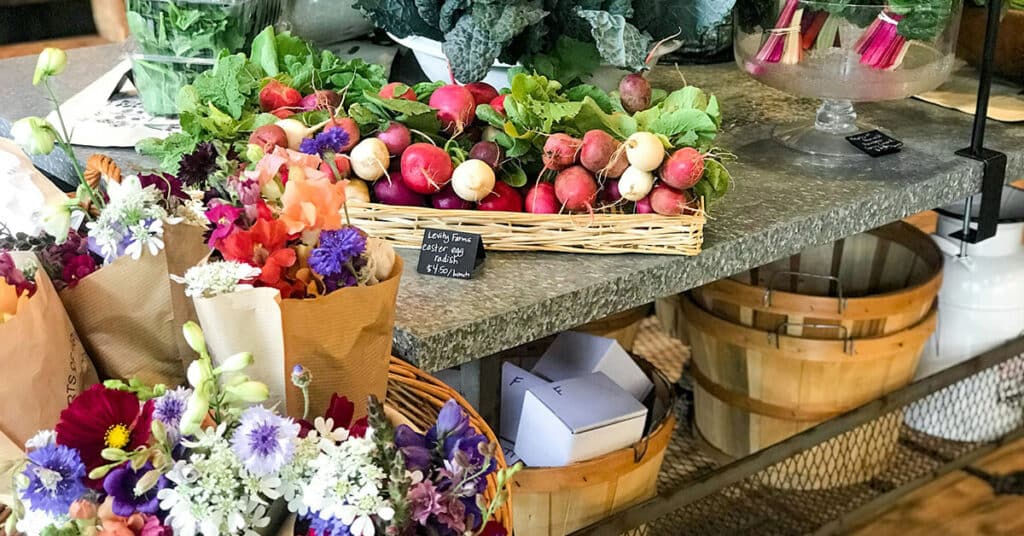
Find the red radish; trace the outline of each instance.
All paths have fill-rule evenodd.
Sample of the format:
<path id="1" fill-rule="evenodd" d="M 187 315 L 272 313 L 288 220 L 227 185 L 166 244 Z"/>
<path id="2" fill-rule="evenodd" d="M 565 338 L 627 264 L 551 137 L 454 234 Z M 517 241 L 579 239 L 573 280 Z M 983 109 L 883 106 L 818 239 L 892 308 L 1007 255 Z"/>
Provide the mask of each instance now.
<path id="1" fill-rule="evenodd" d="M 497 169 L 504 158 L 503 152 L 500 146 L 496 143 L 492 141 L 480 141 L 473 146 L 469 153 L 469 158 L 480 160 L 486 163 L 493 169 Z"/>
<path id="2" fill-rule="evenodd" d="M 448 131 L 459 132 L 472 123 L 475 118 L 475 112 L 476 102 L 472 93 L 463 86 L 452 84 L 437 88 L 429 99 L 429 105 L 438 110 L 437 117 Z"/>
<path id="3" fill-rule="evenodd" d="M 558 133 L 550 136 L 546 141 L 543 148 L 543 161 L 546 169 L 561 170 L 573 165 L 575 161 L 582 144 L 581 140 L 576 139 L 566 134 Z"/>
<path id="4" fill-rule="evenodd" d="M 492 108 L 502 115 L 506 115 L 504 104 L 507 96 L 508 95 L 502 94 L 493 98 L 489 103 Z"/>
<path id="5" fill-rule="evenodd" d="M 395 157 L 400 156 L 411 143 L 411 132 L 404 124 L 392 121 L 386 129 L 378 133 L 376 137 L 382 141 L 388 149 L 391 156 Z"/>
<path id="6" fill-rule="evenodd" d="M 560 208 L 560 204 L 556 198 L 554 186 L 549 183 L 543 182 L 539 182 L 528 190 L 525 197 L 525 211 L 529 213 L 542 214 L 557 214 Z"/>
<path id="7" fill-rule="evenodd" d="M 556 177 L 554 185 L 556 197 L 564 207 L 572 211 L 591 210 L 597 194 L 597 184 L 592 174 L 583 167 L 576 165 L 561 171 Z"/>
<path id="8" fill-rule="evenodd" d="M 666 184 L 680 190 L 685 190 L 691 188 L 699 182 L 703 175 L 704 169 L 704 157 L 698 150 L 688 147 L 684 147 L 672 154 L 662 165 L 660 171 L 660 177 Z"/>
<path id="9" fill-rule="evenodd" d="M 346 152 L 351 150 L 360 140 L 360 134 L 359 127 L 355 120 L 349 117 L 333 118 L 324 127 L 324 132 L 328 132 L 335 129 L 341 128 L 348 134 L 348 141 L 345 145 L 341 147 L 341 152 Z"/>
<path id="10" fill-rule="evenodd" d="M 693 211 L 688 206 L 691 200 L 685 191 L 679 191 L 663 183 L 659 183 L 654 188 L 649 196 L 650 205 L 654 212 L 659 214 L 668 216 L 677 215 Z"/>
<path id="11" fill-rule="evenodd" d="M 486 211 L 498 211 L 523 212 L 523 200 L 519 191 L 502 181 L 497 181 L 494 186 L 494 191 L 478 203 L 478 209 Z"/>
<path id="12" fill-rule="evenodd" d="M 460 198 L 455 193 L 452 187 L 449 185 L 437 193 L 431 196 L 431 204 L 433 208 L 445 210 L 469 210 L 473 208 L 473 203 Z"/>
<path id="13" fill-rule="evenodd" d="M 405 184 L 414 191 L 423 194 L 432 194 L 441 190 L 451 179 L 454 168 L 451 159 L 443 149 L 428 143 L 416 143 L 409 146 L 402 154 L 400 167 Z"/>
<path id="14" fill-rule="evenodd" d="M 271 123 L 270 125 L 264 125 L 255 129 L 250 136 L 248 143 L 259 146 L 265 153 L 269 153 L 273 151 L 275 147 L 288 147 L 288 140 L 286 132 L 280 127 Z"/>
<path id="15" fill-rule="evenodd" d="M 464 87 L 472 94 L 477 105 L 490 103 L 492 100 L 498 96 L 498 91 L 492 86 L 484 82 L 475 82 L 464 85 Z"/>
<path id="16" fill-rule="evenodd" d="M 409 189 L 404 182 L 401 171 L 394 170 L 389 172 L 390 176 L 390 180 L 378 180 L 373 185 L 374 193 L 377 199 L 383 203 L 391 205 L 414 206 L 423 206 L 425 202 L 425 198 L 420 194 Z"/>
<path id="17" fill-rule="evenodd" d="M 280 108 L 285 108 L 298 107 L 303 99 L 302 95 L 295 89 L 287 86 L 276 80 L 272 79 L 259 91 L 259 102 L 262 110 L 267 111 L 276 110 Z"/>
<path id="18" fill-rule="evenodd" d="M 350 158 L 346 155 L 334 155 L 334 164 L 337 171 L 337 176 L 334 176 L 334 172 L 325 161 L 321 166 L 321 170 L 323 171 L 336 180 L 348 179 L 352 172 L 352 167 Z"/>
<path id="19" fill-rule="evenodd" d="M 619 181 L 612 179 L 605 182 L 604 187 L 601 191 L 599 196 L 602 202 L 609 204 L 613 204 L 619 201 L 622 198 L 619 187 Z"/>
<path id="20" fill-rule="evenodd" d="M 649 108 L 651 103 L 651 85 L 641 73 L 633 73 L 626 76 L 620 81 L 619 88 L 620 99 L 625 110 L 630 113 L 634 113 Z"/>
<path id="21" fill-rule="evenodd" d="M 620 177 L 629 163 L 624 151 L 619 148 L 623 145 L 606 132 L 594 129 L 589 131 L 584 135 L 580 151 L 580 163 L 590 171 L 601 176 L 615 178 Z"/>
<path id="22" fill-rule="evenodd" d="M 390 99 L 403 99 L 413 101 L 417 101 L 417 97 L 413 89 L 407 85 L 397 82 L 391 82 L 382 87 L 382 88 L 379 92 L 379 97 Z M 405 91 L 399 94 L 398 91 L 404 86 Z"/>
<path id="23" fill-rule="evenodd" d="M 295 115 L 295 111 L 285 108 L 280 108 L 274 110 L 270 113 L 280 119 L 285 119 Z"/>
<path id="24" fill-rule="evenodd" d="M 302 98 L 300 105 L 303 110 L 308 111 L 320 109 L 321 110 L 335 110 L 341 103 L 341 96 L 336 92 L 332 90 L 318 90 Z"/>
<path id="25" fill-rule="evenodd" d="M 650 214 L 654 212 L 651 206 L 650 196 L 643 198 L 635 203 L 635 212 L 639 214 Z"/>

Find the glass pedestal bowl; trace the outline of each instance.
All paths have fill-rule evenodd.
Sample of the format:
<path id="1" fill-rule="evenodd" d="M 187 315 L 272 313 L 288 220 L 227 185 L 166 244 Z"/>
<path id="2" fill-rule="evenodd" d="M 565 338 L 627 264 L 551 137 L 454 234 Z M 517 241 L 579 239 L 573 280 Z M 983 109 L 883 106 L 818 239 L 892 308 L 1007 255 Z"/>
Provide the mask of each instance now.
<path id="1" fill-rule="evenodd" d="M 791 0 L 739 0 L 761 6 L 738 10 L 734 51 L 737 64 L 751 76 L 771 87 L 800 96 L 823 99 L 814 121 L 797 125 L 778 127 L 774 132 L 775 138 L 788 147 L 815 155 L 847 157 L 867 157 L 844 138 L 849 135 L 878 127 L 859 123 L 852 103 L 901 99 L 936 88 L 947 79 L 953 67 L 962 0 L 856 0 L 859 5 L 835 1 Z"/>

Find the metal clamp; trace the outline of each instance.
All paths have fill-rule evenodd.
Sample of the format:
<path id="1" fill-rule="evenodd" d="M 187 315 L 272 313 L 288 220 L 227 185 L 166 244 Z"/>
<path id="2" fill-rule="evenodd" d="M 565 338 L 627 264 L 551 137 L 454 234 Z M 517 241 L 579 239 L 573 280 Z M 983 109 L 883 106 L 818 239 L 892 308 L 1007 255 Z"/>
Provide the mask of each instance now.
<path id="1" fill-rule="evenodd" d="M 842 314 L 846 310 L 847 302 L 843 292 L 842 282 L 838 277 L 797 271 L 779 271 L 772 274 L 768 281 L 768 285 L 765 291 L 763 299 L 763 303 L 765 307 L 771 307 L 771 296 L 774 289 L 774 285 L 779 275 L 795 275 L 815 279 L 827 280 L 835 283 L 838 303 L 838 313 Z"/>
<path id="2" fill-rule="evenodd" d="M 841 335 L 840 339 L 844 341 L 844 353 L 853 355 L 853 339 L 849 335 L 849 330 L 846 326 L 837 324 L 804 323 L 784 321 L 777 326 L 774 332 L 768 334 L 769 341 L 775 343 L 776 348 L 780 348 L 780 340 L 784 329 L 788 327 L 797 327 L 827 329 L 837 329 Z"/>

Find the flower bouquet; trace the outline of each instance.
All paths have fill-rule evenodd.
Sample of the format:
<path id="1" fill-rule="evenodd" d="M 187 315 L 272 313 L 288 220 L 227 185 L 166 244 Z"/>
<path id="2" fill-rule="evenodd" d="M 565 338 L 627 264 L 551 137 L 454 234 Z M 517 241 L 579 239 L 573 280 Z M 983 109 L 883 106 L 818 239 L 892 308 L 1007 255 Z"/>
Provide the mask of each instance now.
<path id="1" fill-rule="evenodd" d="M 0 472 L 11 461 L 22 456 L 21 447 L 40 427 L 47 426 L 56 419 L 67 402 L 97 380 L 95 369 L 89 360 L 46 272 L 39 269 L 37 259 L 31 254 L 0 251 L 0 362 L 5 366 L 5 385 L 0 391 Z M 6 487 L 0 481 L 0 496 Z"/>
<path id="2" fill-rule="evenodd" d="M 52 239 L 9 234 L 0 237 L 0 247 L 24 249 L 27 241 L 41 259 L 101 376 L 117 378 L 135 376 L 152 383 L 181 383 L 190 353 L 177 328 L 195 315 L 182 291 L 168 281 L 168 273 L 179 273 L 205 256 L 202 237 L 205 221 L 176 177 L 160 174 L 121 177 L 120 169 L 108 158 L 96 155 L 83 170 L 74 155 L 62 120 L 60 131 L 43 118 L 27 117 L 12 125 L 12 136 L 29 154 L 49 154 L 57 144 L 66 152 L 78 175 L 79 185 L 74 195 L 46 208 L 42 224 Z M 60 49 L 46 49 L 39 57 L 34 82 L 45 86 L 53 99 L 49 78 L 62 72 L 66 61 Z"/>
<path id="3" fill-rule="evenodd" d="M 250 155 L 251 166 L 225 160 L 219 171 L 207 174 L 206 215 L 212 228 L 208 241 L 214 259 L 191 269 L 176 280 L 186 284 L 186 294 L 193 298 L 201 326 L 210 334 L 210 347 L 216 359 L 250 348 L 260 363 L 254 375 L 269 386 L 271 402 L 283 402 L 285 411 L 294 418 L 303 414 L 303 402 L 296 391 L 286 389 L 287 377 L 299 361 L 322 381 L 310 388 L 310 404 L 317 414 L 326 408 L 333 392 L 342 391 L 361 401 L 372 395 L 383 398 L 386 388 L 396 301 L 402 265 L 391 246 L 343 222 L 347 182 L 339 175 L 334 159 L 278 147 L 266 154 Z M 222 155 L 229 151 L 212 144 L 203 144 Z M 361 406 L 356 413 L 366 414 Z"/>
<path id="4" fill-rule="evenodd" d="M 508 496 L 499 490 L 489 502 L 482 499 L 488 475 L 495 473 L 501 485 L 520 467 L 498 468 L 493 455 L 497 447 L 471 429 L 465 412 L 453 401 L 444 407 L 435 425 L 423 435 L 399 425 L 397 432 L 376 399 L 369 400 L 369 417 L 352 422 L 355 405 L 334 394 L 326 414 L 311 422 L 284 417 L 262 405 L 268 387 L 243 373 L 254 361 L 252 353 L 238 353 L 216 367 L 205 346 L 204 334 L 193 322 L 182 331 L 199 356 L 188 368 L 189 387 L 147 386 L 134 379 L 126 383 L 115 380 L 94 386 L 74 399 L 61 414 L 54 430 L 39 432 L 26 442 L 27 458 L 13 470 L 15 498 L 7 528 L 32 536 L 256 536 L 276 533 L 286 508 L 300 516 L 303 535 L 357 536 L 423 534 L 505 534 L 504 529 L 487 520 Z M 294 383 L 308 394 L 311 374 L 300 366 L 294 373 Z"/>

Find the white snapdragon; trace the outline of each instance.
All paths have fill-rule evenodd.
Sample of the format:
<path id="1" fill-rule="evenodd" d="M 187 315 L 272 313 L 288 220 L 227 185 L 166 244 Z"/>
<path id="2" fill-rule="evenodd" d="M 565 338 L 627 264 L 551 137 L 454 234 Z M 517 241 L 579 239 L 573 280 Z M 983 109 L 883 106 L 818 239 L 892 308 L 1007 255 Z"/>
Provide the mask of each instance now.
<path id="1" fill-rule="evenodd" d="M 246 288 L 251 288 L 251 285 L 239 283 L 242 281 L 254 279 L 260 275 L 261 269 L 246 264 L 232 261 L 218 261 L 195 266 L 186 271 L 184 276 L 170 275 L 173 281 L 186 285 L 185 294 L 190 297 L 201 297 L 208 298 Z"/>

